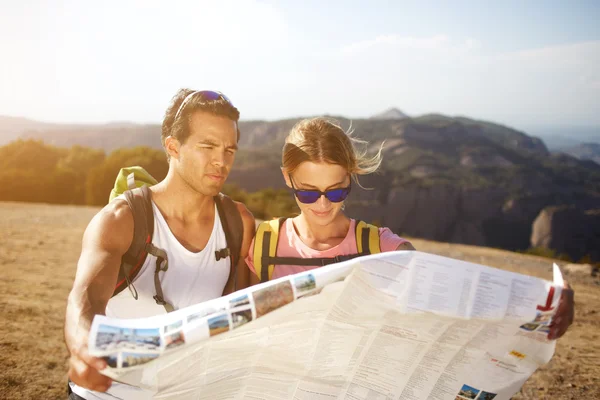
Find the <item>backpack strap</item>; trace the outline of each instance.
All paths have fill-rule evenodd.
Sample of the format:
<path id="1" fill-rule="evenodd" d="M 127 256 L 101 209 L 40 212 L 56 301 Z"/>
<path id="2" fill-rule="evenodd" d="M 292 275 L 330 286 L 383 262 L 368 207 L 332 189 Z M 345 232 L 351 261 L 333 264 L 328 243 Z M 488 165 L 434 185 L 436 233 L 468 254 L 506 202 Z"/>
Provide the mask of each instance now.
<path id="1" fill-rule="evenodd" d="M 224 230 L 227 246 L 226 248 L 219 250 L 215 252 L 215 257 L 217 261 L 228 256 L 230 257 L 230 272 L 226 287 L 233 281 L 233 291 L 236 291 L 237 277 L 237 267 L 240 257 L 244 230 L 242 218 L 235 202 L 227 195 L 220 193 L 214 197 L 220 219 Z"/>
<path id="2" fill-rule="evenodd" d="M 363 254 L 351 254 L 347 255 L 340 255 L 333 257 L 310 258 L 292 257 L 279 257 L 263 256 L 262 260 L 264 265 L 268 262 L 274 265 L 286 265 L 309 266 L 324 266 L 328 265 L 353 259 L 362 255 Z M 268 277 L 271 279 L 271 276 Z M 272 270 L 271 273 L 272 276 Z"/>
<path id="3" fill-rule="evenodd" d="M 267 221 L 260 224 L 257 230 L 253 251 L 253 258 L 256 275 L 260 278 L 261 282 L 265 282 L 271 279 L 275 265 L 324 266 L 353 259 L 365 255 L 380 253 L 379 229 L 376 226 L 357 220 L 355 229 L 356 231 L 356 239 L 358 252 L 356 254 L 340 255 L 334 257 L 312 258 L 290 257 L 279 257 L 276 255 L 279 233 L 285 219 L 283 218 Z"/>
<path id="4" fill-rule="evenodd" d="M 123 193 L 126 200 L 132 212 L 134 220 L 134 233 L 132 242 L 127 252 L 123 255 L 116 286 L 112 296 L 114 296 L 122 291 L 127 287 L 130 291 L 134 299 L 138 300 L 138 294 L 133 283 L 149 253 L 157 258 L 154 277 L 154 281 L 156 294 L 154 298 L 157 304 L 164 306 L 168 313 L 174 310 L 173 306 L 165 301 L 158 275 L 160 271 L 166 271 L 168 268 L 168 259 L 165 251 L 156 247 L 152 243 L 154 224 L 154 217 L 151 200 L 151 193 L 147 185 L 141 187 L 128 190 Z"/>
<path id="5" fill-rule="evenodd" d="M 271 279 L 275 265 L 277 247 L 279 236 L 279 232 L 286 218 L 280 218 L 262 222 L 258 226 L 252 251 L 254 266 L 256 275 L 263 283 Z"/>
<path id="6" fill-rule="evenodd" d="M 356 223 L 356 240 L 358 252 L 359 256 L 360 255 L 376 254 L 381 252 L 380 246 L 379 233 L 379 228 L 373 225 L 368 224 L 363 221 L 357 220 Z"/>
<path id="7" fill-rule="evenodd" d="M 147 256 L 146 245 L 151 243 L 154 225 L 154 218 L 151 203 L 151 195 L 148 187 L 145 186 L 131 190 L 128 190 L 123 193 L 126 200 L 133 215 L 134 221 L 134 232 L 132 242 L 127 252 L 123 255 L 116 285 L 113 295 L 113 297 L 128 287 L 136 301 L 138 297 L 137 291 L 133 285 L 132 282 L 139 272 Z"/>
<path id="8" fill-rule="evenodd" d="M 159 272 L 163 271 L 164 272 L 168 270 L 168 259 L 167 255 L 165 251 L 155 246 L 151 243 L 148 243 L 146 247 L 146 252 L 155 256 L 156 260 L 154 278 L 154 282 L 156 294 L 153 297 L 156 303 L 163 306 L 168 313 L 174 311 L 174 307 L 168 303 L 164 300 L 164 296 L 160 282 L 159 276 Z"/>

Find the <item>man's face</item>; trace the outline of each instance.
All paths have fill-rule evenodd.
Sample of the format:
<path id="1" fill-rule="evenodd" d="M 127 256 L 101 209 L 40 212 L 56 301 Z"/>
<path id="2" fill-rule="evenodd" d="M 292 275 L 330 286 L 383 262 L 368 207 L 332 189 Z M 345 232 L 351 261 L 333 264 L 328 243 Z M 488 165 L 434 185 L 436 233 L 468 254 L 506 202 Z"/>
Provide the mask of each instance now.
<path id="1" fill-rule="evenodd" d="M 215 196 L 220 192 L 233 164 L 237 148 L 237 123 L 227 118 L 201 111 L 193 112 L 190 122 L 190 135 L 185 142 L 179 146 L 179 156 L 177 160 L 177 172 L 188 185 L 197 192 L 209 196 Z"/>

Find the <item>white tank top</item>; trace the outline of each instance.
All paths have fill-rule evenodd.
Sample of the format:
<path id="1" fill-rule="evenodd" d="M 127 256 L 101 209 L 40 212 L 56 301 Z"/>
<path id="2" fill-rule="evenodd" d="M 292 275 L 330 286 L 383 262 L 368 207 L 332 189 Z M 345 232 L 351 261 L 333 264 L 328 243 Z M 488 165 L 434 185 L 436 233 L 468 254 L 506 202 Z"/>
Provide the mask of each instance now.
<path id="1" fill-rule="evenodd" d="M 204 249 L 196 253 L 187 250 L 174 236 L 157 206 L 152 201 L 154 217 L 154 230 L 152 243 L 157 247 L 166 251 L 168 258 L 168 270 L 159 272 L 160 281 L 165 300 L 177 310 L 195 304 L 220 297 L 230 274 L 230 256 L 216 261 L 215 252 L 227 247 L 224 230 L 215 203 L 215 216 L 212 233 Z M 133 282 L 138 294 L 138 300 L 134 299 L 128 287 L 110 299 L 106 308 L 106 315 L 110 317 L 123 318 L 140 318 L 166 313 L 164 306 L 156 304 L 153 298 L 155 294 L 154 275 L 157 258 L 149 254 Z M 70 383 L 72 390 L 85 399 L 150 399 L 153 393 L 130 386 L 114 382 L 112 386 L 106 394 L 85 389 Z"/>

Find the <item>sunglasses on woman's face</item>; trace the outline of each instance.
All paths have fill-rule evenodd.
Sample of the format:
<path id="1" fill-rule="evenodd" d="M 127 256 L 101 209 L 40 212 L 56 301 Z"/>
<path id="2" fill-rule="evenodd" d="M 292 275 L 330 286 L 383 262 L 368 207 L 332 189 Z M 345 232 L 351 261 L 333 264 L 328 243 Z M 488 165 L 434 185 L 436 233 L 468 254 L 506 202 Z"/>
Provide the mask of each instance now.
<path id="1" fill-rule="evenodd" d="M 337 203 L 341 202 L 345 200 L 349 194 L 351 190 L 351 184 L 347 187 L 343 188 L 331 189 L 324 192 L 317 190 L 300 190 L 295 188 L 292 178 L 290 174 L 290 181 L 295 195 L 300 202 L 306 204 L 311 204 L 316 202 L 320 197 L 324 195 L 328 200 L 332 202 Z"/>

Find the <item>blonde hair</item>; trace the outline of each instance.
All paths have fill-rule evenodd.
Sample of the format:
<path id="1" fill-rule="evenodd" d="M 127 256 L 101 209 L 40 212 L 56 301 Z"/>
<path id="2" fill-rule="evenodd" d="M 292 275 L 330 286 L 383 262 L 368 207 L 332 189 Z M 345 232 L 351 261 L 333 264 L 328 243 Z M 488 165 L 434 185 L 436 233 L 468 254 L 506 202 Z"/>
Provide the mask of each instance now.
<path id="1" fill-rule="evenodd" d="M 286 172 L 291 173 L 302 163 L 306 161 L 317 162 L 323 162 L 340 165 L 345 168 L 358 183 L 357 176 L 373 173 L 381 166 L 383 142 L 376 154 L 372 158 L 367 155 L 367 141 L 352 137 L 352 130 L 344 131 L 336 121 L 322 117 L 300 120 L 292 129 L 285 141 L 282 157 L 282 166 Z M 359 150 L 359 146 L 363 146 L 364 150 Z"/>

